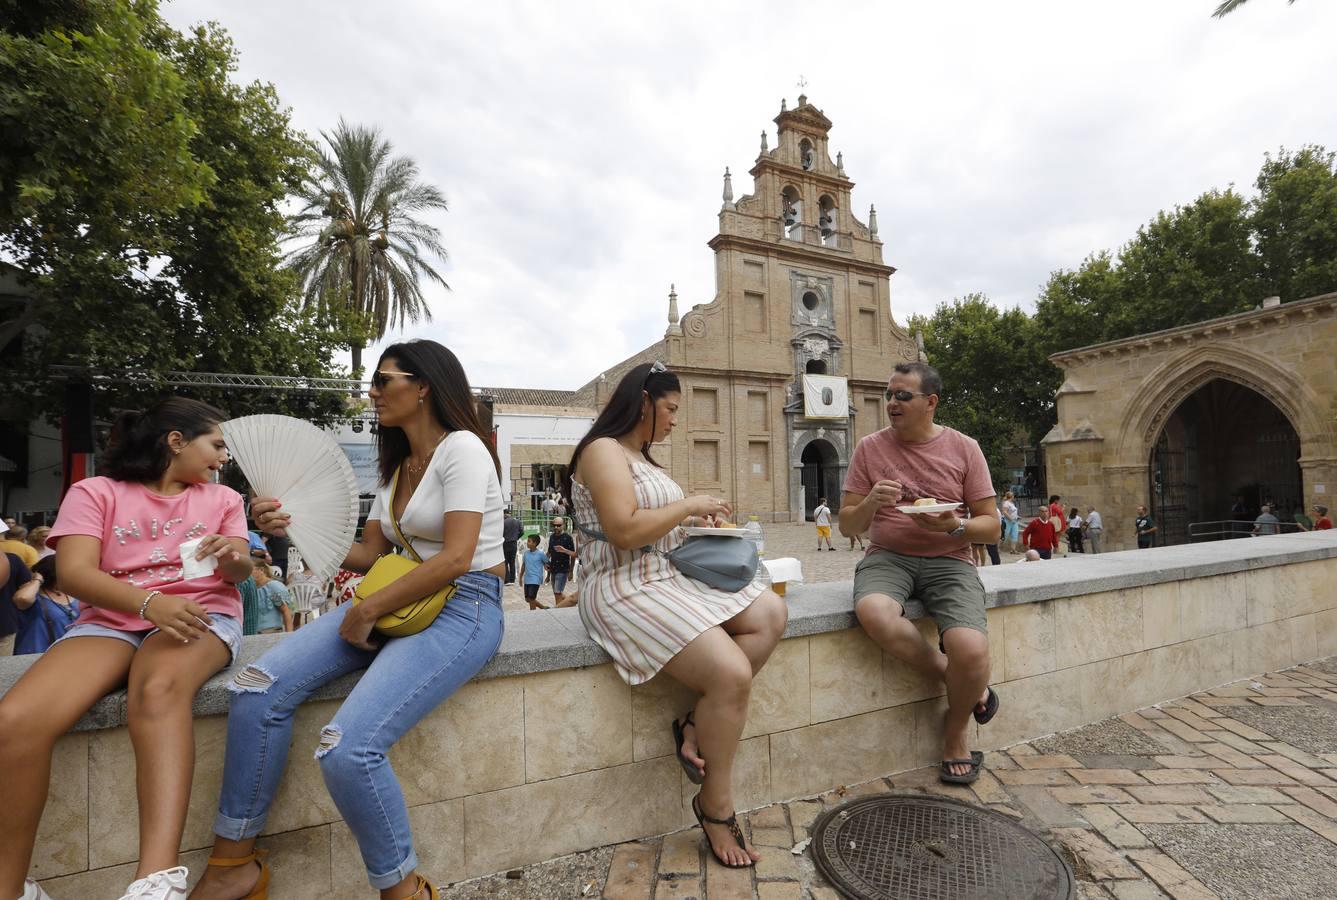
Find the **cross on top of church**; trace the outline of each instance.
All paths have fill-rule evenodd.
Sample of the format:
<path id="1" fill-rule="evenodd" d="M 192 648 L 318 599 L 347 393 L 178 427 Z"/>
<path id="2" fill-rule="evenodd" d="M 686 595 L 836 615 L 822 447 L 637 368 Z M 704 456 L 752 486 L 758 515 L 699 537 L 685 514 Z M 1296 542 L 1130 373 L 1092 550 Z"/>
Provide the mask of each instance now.
<path id="1" fill-rule="evenodd" d="M 797 87 L 801 90 L 807 89 L 808 82 L 804 76 L 800 75 L 799 79 L 797 83 Z"/>

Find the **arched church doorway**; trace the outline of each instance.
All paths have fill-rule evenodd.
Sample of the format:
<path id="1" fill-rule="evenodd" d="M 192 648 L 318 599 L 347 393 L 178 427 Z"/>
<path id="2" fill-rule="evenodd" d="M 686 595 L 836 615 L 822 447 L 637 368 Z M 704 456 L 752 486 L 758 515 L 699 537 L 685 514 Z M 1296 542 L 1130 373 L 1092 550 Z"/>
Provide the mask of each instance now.
<path id="1" fill-rule="evenodd" d="M 841 470 L 838 453 L 833 445 L 827 440 L 819 438 L 810 441 L 804 449 L 801 456 L 802 470 L 801 481 L 803 488 L 805 520 L 810 520 L 820 498 L 825 496 L 833 507 L 838 506 L 841 487 Z"/>
<path id="2" fill-rule="evenodd" d="M 1157 525 L 1157 545 L 1189 543 L 1191 524 L 1254 519 L 1263 504 L 1270 504 L 1278 518 L 1288 523 L 1303 506 L 1300 441 L 1293 424 L 1270 400 L 1248 387 L 1221 378 L 1208 382 L 1186 398 L 1168 419 L 1152 449 L 1150 471 L 1150 508 Z M 1249 532 L 1249 527 L 1223 525 L 1196 529 L 1205 539 Z"/>

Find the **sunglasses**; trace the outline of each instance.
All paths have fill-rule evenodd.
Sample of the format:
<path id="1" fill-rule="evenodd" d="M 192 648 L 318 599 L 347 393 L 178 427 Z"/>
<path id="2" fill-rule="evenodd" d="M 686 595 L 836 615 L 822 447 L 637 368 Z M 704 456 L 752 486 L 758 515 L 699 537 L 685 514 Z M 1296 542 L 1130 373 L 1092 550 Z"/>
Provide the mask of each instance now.
<path id="1" fill-rule="evenodd" d="M 916 396 L 920 396 L 927 397 L 933 395 L 921 392 L 914 392 L 906 390 L 895 390 L 887 389 L 884 393 L 884 398 L 890 402 L 893 398 L 901 402 L 909 402 Z"/>
<path id="2" fill-rule="evenodd" d="M 407 380 L 416 379 L 418 376 L 409 373 L 394 371 L 377 370 L 372 375 L 370 379 L 371 386 L 379 390 L 384 388 L 396 376 L 402 377 Z"/>

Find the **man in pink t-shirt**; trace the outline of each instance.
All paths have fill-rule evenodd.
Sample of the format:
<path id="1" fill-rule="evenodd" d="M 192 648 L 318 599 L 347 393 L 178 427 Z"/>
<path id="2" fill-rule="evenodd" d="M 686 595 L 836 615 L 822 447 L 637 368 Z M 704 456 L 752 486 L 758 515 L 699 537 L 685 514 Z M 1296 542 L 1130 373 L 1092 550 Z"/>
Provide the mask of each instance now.
<path id="1" fill-rule="evenodd" d="M 860 439 L 849 465 L 839 513 L 839 528 L 845 536 L 871 529 L 871 547 L 854 572 L 855 613 L 867 633 L 890 654 L 919 671 L 945 682 L 948 698 L 940 779 L 950 783 L 969 783 L 977 780 L 984 754 L 969 751 L 966 728 L 972 715 L 981 725 L 991 720 L 998 708 L 998 696 L 988 684 L 990 670 L 984 592 L 970 553 L 971 543 L 996 544 L 1000 531 L 994 490 L 985 458 L 975 440 L 933 421 L 943 387 L 940 376 L 930 365 L 918 362 L 896 365 L 886 391 L 890 427 Z M 904 605 L 911 596 L 921 601 L 940 633 L 939 649 L 931 646 L 904 614 Z M 896 509 L 926 499 L 957 504 L 957 509 L 933 514 L 907 514 Z M 958 513 L 962 507 L 969 509 L 969 519 Z"/>

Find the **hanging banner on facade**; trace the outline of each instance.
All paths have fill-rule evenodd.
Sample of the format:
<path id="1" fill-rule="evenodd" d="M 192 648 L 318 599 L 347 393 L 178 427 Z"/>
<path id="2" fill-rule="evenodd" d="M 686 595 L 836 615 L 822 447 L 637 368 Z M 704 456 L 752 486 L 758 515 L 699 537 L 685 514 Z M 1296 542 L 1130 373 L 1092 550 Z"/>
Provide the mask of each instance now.
<path id="1" fill-rule="evenodd" d="M 843 377 L 805 374 L 803 378 L 803 386 L 805 405 L 805 414 L 806 418 L 831 419 L 843 419 L 848 416 L 849 408 L 847 380 Z"/>

